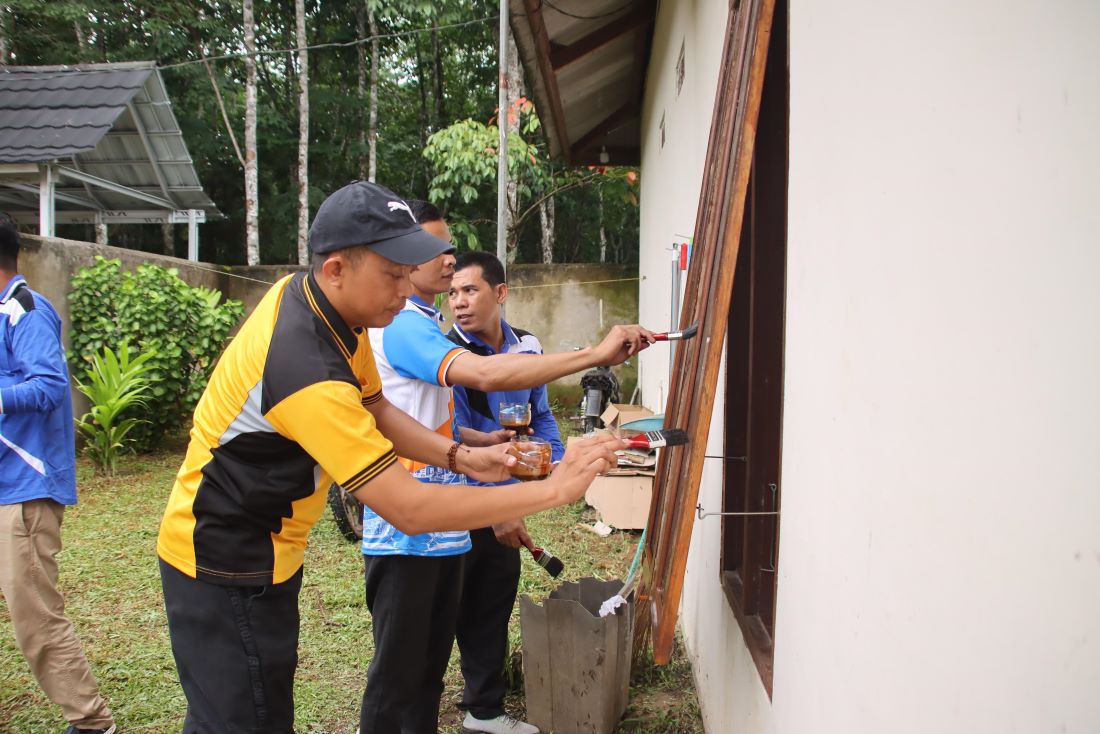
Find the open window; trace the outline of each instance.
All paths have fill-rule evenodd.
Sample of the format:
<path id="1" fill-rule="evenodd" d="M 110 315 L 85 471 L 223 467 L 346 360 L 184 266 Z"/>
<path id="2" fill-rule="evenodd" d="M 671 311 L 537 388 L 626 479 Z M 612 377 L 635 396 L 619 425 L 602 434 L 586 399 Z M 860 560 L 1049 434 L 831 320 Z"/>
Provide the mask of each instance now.
<path id="1" fill-rule="evenodd" d="M 771 690 L 776 591 L 778 572 L 779 513 L 782 485 L 780 474 L 788 176 L 788 76 L 785 8 L 782 3 L 776 8 L 763 85 L 754 151 L 747 193 L 727 328 L 725 395 L 724 498 L 723 537 L 721 583 L 767 691 Z"/>

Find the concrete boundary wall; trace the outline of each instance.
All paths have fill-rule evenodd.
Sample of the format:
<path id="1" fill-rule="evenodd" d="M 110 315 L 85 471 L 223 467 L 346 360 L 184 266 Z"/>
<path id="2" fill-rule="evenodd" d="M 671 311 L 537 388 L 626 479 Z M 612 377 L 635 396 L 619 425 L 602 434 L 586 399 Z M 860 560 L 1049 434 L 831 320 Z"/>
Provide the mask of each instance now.
<path id="1" fill-rule="evenodd" d="M 638 284 L 636 267 L 593 264 L 556 264 L 552 265 L 515 265 L 509 268 L 510 291 L 507 318 L 510 322 L 537 335 L 547 351 L 562 351 L 597 343 L 611 326 L 618 323 L 636 323 L 638 316 Z M 242 301 L 249 313 L 274 281 L 301 268 L 297 266 L 225 266 L 193 262 L 167 256 L 71 240 L 23 234 L 20 270 L 33 288 L 47 297 L 57 309 L 65 326 L 67 344 L 70 319 L 68 296 L 71 278 L 80 268 L 92 265 L 96 256 L 119 259 L 126 271 L 145 263 L 176 269 L 180 278 L 189 284 L 218 290 L 227 297 Z M 636 373 L 633 364 L 617 369 L 625 388 L 632 391 Z M 572 399 L 580 378 L 576 375 L 561 381 L 562 399 Z M 451 314 L 443 307 L 449 323 Z"/>

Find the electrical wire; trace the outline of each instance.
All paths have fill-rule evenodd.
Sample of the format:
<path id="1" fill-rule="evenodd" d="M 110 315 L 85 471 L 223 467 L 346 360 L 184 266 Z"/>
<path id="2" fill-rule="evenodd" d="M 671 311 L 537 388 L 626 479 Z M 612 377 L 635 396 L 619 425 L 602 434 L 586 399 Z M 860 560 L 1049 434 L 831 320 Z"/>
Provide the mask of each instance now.
<path id="1" fill-rule="evenodd" d="M 302 47 L 293 47 L 276 50 L 258 50 L 251 55 L 246 52 L 205 57 L 205 61 L 216 61 L 243 58 L 250 55 L 255 56 L 282 55 L 303 50 L 310 51 L 321 49 L 351 47 L 368 44 L 375 40 L 398 38 L 465 27 L 497 20 L 500 16 L 494 15 L 488 17 L 442 25 L 431 28 L 420 28 L 375 35 L 344 42 L 334 42 Z M 159 69 L 172 69 L 204 63 L 204 58 L 181 62 L 158 66 Z"/>
<path id="2" fill-rule="evenodd" d="M 631 277 L 627 278 L 610 279 L 602 280 L 580 281 L 574 281 L 555 283 L 509 286 L 509 291 L 533 288 L 562 287 L 569 285 L 579 285 L 598 284 L 622 282 L 639 281 L 640 277 Z"/>
<path id="3" fill-rule="evenodd" d="M 569 12 L 562 9 L 549 0 L 541 0 L 540 6 L 543 4 L 560 14 L 572 18 L 582 20 L 595 20 L 613 16 L 621 13 L 636 4 L 632 0 L 625 3 L 617 9 L 607 12 L 595 15 L 580 15 Z"/>

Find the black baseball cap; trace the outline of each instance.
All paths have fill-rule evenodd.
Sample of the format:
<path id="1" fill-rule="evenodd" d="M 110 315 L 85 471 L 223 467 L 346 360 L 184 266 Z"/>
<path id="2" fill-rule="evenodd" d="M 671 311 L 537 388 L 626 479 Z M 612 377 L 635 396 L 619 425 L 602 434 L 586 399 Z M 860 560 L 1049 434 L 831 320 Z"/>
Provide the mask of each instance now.
<path id="1" fill-rule="evenodd" d="M 367 246 L 380 255 L 401 265 L 418 265 L 429 261 L 443 253 L 454 251 L 454 246 L 424 231 L 417 222 L 408 204 L 387 188 L 367 181 L 355 181 L 334 192 L 318 208 L 309 233 L 309 245 L 313 253 L 326 253 L 360 245 Z"/>

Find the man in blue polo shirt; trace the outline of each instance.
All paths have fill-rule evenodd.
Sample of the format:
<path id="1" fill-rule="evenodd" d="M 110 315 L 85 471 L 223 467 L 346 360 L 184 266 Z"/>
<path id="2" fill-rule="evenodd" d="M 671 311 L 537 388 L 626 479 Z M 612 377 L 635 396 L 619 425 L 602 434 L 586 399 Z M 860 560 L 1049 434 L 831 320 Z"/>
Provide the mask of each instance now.
<path id="1" fill-rule="evenodd" d="M 30 289 L 18 271 L 19 233 L 12 218 L 0 212 L 0 450 L 0 588 L 6 600 L 16 641 L 41 687 L 70 723 L 65 733 L 108 734 L 116 731 L 110 710 L 99 693 L 98 686 L 71 622 L 65 615 L 63 597 L 57 587 L 58 571 L 56 556 L 61 549 L 60 529 L 65 505 L 76 505 L 75 446 L 69 379 L 61 337 L 61 320 L 52 305 L 40 294 Z"/>
<path id="2" fill-rule="evenodd" d="M 508 640 L 508 627 L 517 592 L 520 575 L 519 547 L 535 548 L 521 517 L 511 521 L 471 531 L 472 548 L 465 558 L 464 578 L 456 630 L 465 685 L 460 708 L 467 711 L 467 724 L 490 720 L 502 715 L 506 685 L 504 677 Z M 452 342 L 484 357 L 500 354 L 542 354 L 542 347 L 536 336 L 507 324 L 500 313 L 508 292 L 503 266 L 493 254 L 476 251 L 461 254 L 456 264 L 448 299 L 456 321 L 448 335 Z M 531 408 L 530 434 L 551 443 L 553 461 L 559 461 L 564 452 L 557 424 L 550 408 L 545 385 L 519 390 L 484 391 L 455 385 L 455 421 L 460 430 L 473 429 L 487 434 L 503 430 L 499 420 L 501 403 L 529 404 Z M 516 733 L 534 730 L 515 728 Z"/>

